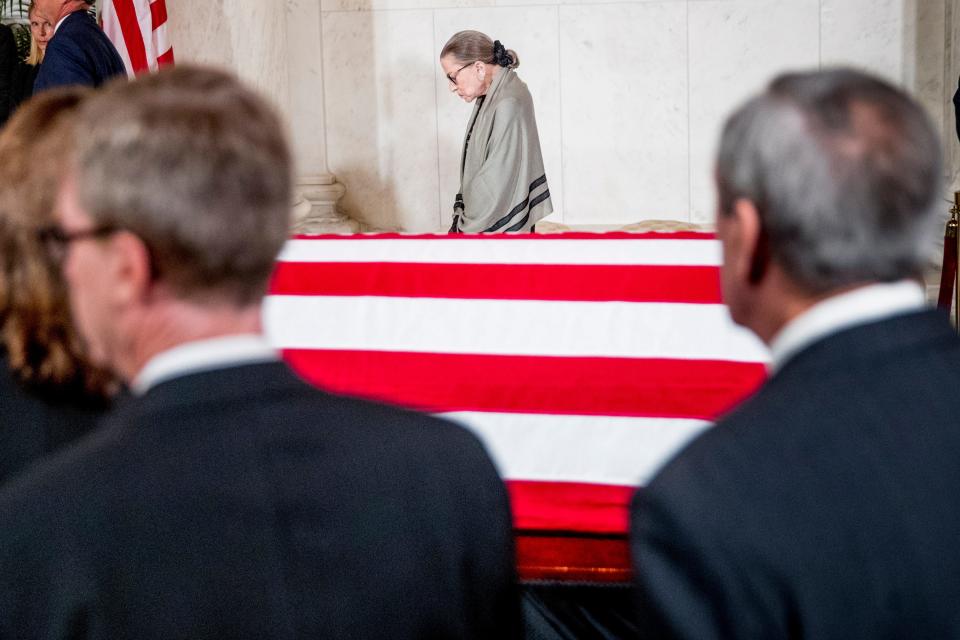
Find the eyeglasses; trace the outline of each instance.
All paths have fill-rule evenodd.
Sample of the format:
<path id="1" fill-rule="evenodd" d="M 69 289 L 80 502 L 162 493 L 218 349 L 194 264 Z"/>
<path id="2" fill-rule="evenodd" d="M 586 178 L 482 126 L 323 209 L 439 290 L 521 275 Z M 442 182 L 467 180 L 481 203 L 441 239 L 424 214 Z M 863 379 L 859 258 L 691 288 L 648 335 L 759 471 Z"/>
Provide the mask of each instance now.
<path id="1" fill-rule="evenodd" d="M 65 258 L 70 244 L 76 240 L 104 238 L 121 230 L 111 225 L 105 225 L 77 231 L 68 232 L 56 225 L 52 225 L 38 230 L 38 238 L 51 258 L 57 262 L 62 262 Z"/>
<path id="2" fill-rule="evenodd" d="M 466 64 L 461 67 L 456 71 L 451 74 L 447 74 L 446 77 L 450 83 L 457 87 L 457 78 L 460 72 L 466 68 L 474 64 L 475 60 L 474 62 L 470 62 Z"/>

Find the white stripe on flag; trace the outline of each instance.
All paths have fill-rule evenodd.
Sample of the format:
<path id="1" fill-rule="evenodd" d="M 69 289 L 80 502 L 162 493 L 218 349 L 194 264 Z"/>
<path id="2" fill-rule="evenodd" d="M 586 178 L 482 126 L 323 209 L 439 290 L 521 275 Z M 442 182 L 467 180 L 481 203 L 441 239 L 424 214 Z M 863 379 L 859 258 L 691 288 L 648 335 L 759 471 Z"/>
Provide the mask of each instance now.
<path id="1" fill-rule="evenodd" d="M 149 4 L 149 0 L 142 2 L 135 2 L 134 5 L 137 16 L 137 21 L 142 41 L 144 45 L 149 71 L 156 71 L 158 67 L 157 62 L 157 52 L 154 44 L 153 33 L 152 14 Z"/>
<path id="2" fill-rule="evenodd" d="M 269 296 L 264 304 L 264 324 L 268 338 L 276 348 L 330 349 L 521 355 L 590 356 L 726 360 L 750 362 L 768 361 L 768 351 L 751 333 L 734 325 L 723 305 L 697 304 L 598 302 L 315 296 Z"/>
<path id="3" fill-rule="evenodd" d="M 503 477 L 508 479 L 626 485 L 644 485 L 669 458 L 694 437 L 709 427 L 709 423 L 696 420 L 591 416 L 513 414 L 469 412 L 453 412 L 438 415 L 464 425 L 475 433 L 485 444 Z"/>
<path id="4" fill-rule="evenodd" d="M 153 68 L 159 68 L 158 58 L 168 52 L 171 47 L 167 32 L 167 22 L 154 29 L 152 37 L 153 47 Z"/>
<path id="5" fill-rule="evenodd" d="M 292 262 L 396 262 L 452 264 L 564 264 L 718 266 L 721 262 L 720 244 L 714 240 L 613 240 L 599 239 L 595 241 L 573 240 L 511 240 L 498 242 L 487 239 L 429 239 L 345 239 L 332 240 L 290 240 L 284 248 L 278 260 Z"/>
<path id="6" fill-rule="evenodd" d="M 133 63 L 130 58 L 125 39 L 124 39 L 118 18 L 112 1 L 109 1 L 104 3 L 100 11 L 100 17 L 102 24 L 102 28 L 105 34 L 117 50 L 124 64 L 128 77 L 134 77 Z"/>

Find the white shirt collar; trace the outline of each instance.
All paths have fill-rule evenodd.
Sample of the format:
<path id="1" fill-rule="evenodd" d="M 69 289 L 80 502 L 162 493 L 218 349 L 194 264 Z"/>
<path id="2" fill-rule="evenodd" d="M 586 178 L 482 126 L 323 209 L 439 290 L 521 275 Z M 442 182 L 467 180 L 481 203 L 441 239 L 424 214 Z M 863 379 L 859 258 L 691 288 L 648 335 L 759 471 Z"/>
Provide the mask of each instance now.
<path id="1" fill-rule="evenodd" d="M 770 342 L 771 371 L 776 372 L 794 355 L 807 346 L 828 335 L 859 324 L 864 324 L 923 308 L 925 304 L 924 290 L 916 281 L 904 280 L 898 282 L 872 284 L 830 297 L 816 304 L 786 324 Z"/>
<path id="2" fill-rule="evenodd" d="M 131 384 L 131 389 L 135 395 L 143 395 L 152 387 L 166 380 L 193 373 L 253 363 L 274 361 L 278 359 L 276 352 L 269 346 L 262 336 L 255 334 L 238 334 L 184 343 L 155 355 L 144 366 Z"/>
<path id="3" fill-rule="evenodd" d="M 72 15 L 74 13 L 69 13 L 58 21 L 55 26 L 54 29 L 54 35 L 55 35 L 57 31 L 66 19 Z"/>

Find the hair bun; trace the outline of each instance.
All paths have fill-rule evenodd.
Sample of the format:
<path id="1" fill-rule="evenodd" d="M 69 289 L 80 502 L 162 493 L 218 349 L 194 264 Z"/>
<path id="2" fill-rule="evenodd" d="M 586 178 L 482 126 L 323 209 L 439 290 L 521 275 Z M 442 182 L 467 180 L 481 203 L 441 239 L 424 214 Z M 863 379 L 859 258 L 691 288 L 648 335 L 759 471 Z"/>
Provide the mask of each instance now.
<path id="1" fill-rule="evenodd" d="M 509 67 L 514 64 L 514 59 L 499 40 L 495 40 L 493 49 L 494 63 L 503 67 Z"/>

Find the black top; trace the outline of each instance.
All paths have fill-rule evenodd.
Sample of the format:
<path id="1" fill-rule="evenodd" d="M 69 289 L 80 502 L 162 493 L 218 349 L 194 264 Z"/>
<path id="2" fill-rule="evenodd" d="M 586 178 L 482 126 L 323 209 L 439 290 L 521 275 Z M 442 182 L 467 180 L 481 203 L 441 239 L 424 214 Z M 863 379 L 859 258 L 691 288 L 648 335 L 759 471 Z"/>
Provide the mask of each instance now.
<path id="1" fill-rule="evenodd" d="M 41 65 L 30 65 L 21 61 L 18 64 L 14 74 L 13 89 L 14 93 L 13 106 L 12 111 L 15 111 L 18 106 L 27 100 L 32 96 L 34 84 Z"/>
<path id="2" fill-rule="evenodd" d="M 461 427 L 427 416 L 319 392 L 298 379 L 282 363 L 264 363 L 189 375 L 164 382 L 115 410 L 98 432 L 0 492 L 0 638 L 153 638 L 496 639 L 517 637 L 520 622 L 514 577 L 510 516 L 505 488 L 478 439 Z"/>
<path id="3" fill-rule="evenodd" d="M 0 485 L 35 461 L 87 433 L 93 428 L 106 409 L 105 403 L 85 400 L 81 394 L 65 389 L 28 388 L 16 379 L 10 370 L 6 355 L 0 352 Z"/>
<path id="4" fill-rule="evenodd" d="M 31 97 L 34 83 L 40 67 L 27 64 L 18 58 L 14 34 L 8 25 L 0 24 L 0 128 L 4 125 L 19 105 Z"/>
<path id="5" fill-rule="evenodd" d="M 632 512 L 633 552 L 639 584 L 639 619 L 655 638 L 812 638 L 825 639 L 960 638 L 960 508 L 960 341 L 943 314 L 925 310 L 833 333 L 798 353 L 752 398 L 686 448 L 636 497 Z"/>

